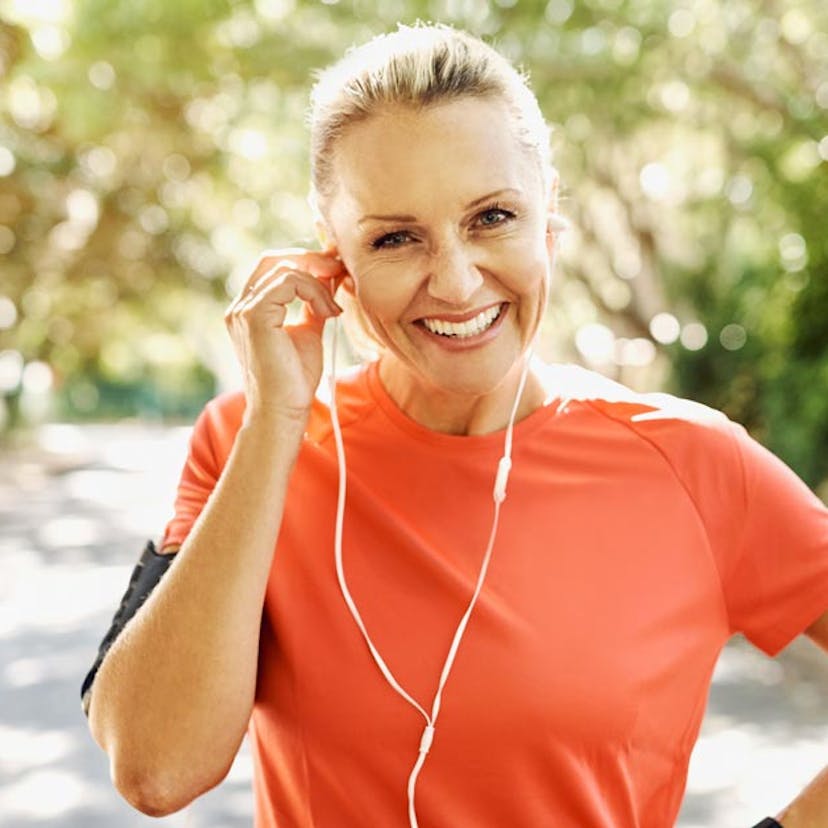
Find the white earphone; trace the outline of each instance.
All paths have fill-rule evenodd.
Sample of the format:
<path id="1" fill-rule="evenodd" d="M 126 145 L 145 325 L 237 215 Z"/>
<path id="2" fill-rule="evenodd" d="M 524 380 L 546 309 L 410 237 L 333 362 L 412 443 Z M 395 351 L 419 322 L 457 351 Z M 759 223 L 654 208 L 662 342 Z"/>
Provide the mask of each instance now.
<path id="1" fill-rule="evenodd" d="M 389 669 L 370 637 L 346 583 L 342 558 L 342 535 L 346 489 L 346 468 L 344 448 L 336 406 L 336 359 L 339 324 L 339 317 L 334 317 L 331 366 L 329 377 L 330 391 L 330 408 L 339 468 L 339 484 L 335 530 L 335 562 L 340 588 L 346 603 L 378 667 L 392 688 L 423 715 L 426 723 L 420 741 L 418 757 L 408 780 L 408 808 L 410 828 L 418 828 L 414 801 L 416 781 L 433 741 L 436 723 L 440 708 L 442 692 L 451 670 L 462 638 L 486 576 L 498 526 L 500 507 L 506 496 L 506 488 L 511 465 L 512 433 L 516 415 L 529 370 L 532 352 L 530 348 L 527 354 L 506 431 L 503 455 L 499 461 L 493 489 L 494 515 L 489 538 L 475 589 L 467 608 L 456 629 L 453 640 L 444 664 L 430 714 L 401 686 Z"/>
<path id="2" fill-rule="evenodd" d="M 532 358 L 532 347 L 528 348 L 505 435 L 503 456 L 499 459 L 493 488 L 494 514 L 488 542 L 475 588 L 466 610 L 457 627 L 443 667 L 430 714 L 400 685 L 384 661 L 369 635 L 346 582 L 342 557 L 342 538 L 347 474 L 343 441 L 336 405 L 336 363 L 339 329 L 339 317 L 334 317 L 329 380 L 330 394 L 330 410 L 335 440 L 339 472 L 339 482 L 335 528 L 335 565 L 340 588 L 346 603 L 379 669 L 392 688 L 424 717 L 425 725 L 420 741 L 417 759 L 409 777 L 407 789 L 409 822 L 411 828 L 418 828 L 415 806 L 415 789 L 418 776 L 433 742 L 442 695 L 468 622 L 481 591 L 487 573 L 499 522 L 500 507 L 506 497 L 507 482 L 512 465 L 511 456 L 513 427 L 527 378 Z M 569 228 L 569 221 L 556 212 L 549 212 L 547 218 L 549 231 L 562 232 Z M 554 266 L 554 254 L 549 269 Z"/>

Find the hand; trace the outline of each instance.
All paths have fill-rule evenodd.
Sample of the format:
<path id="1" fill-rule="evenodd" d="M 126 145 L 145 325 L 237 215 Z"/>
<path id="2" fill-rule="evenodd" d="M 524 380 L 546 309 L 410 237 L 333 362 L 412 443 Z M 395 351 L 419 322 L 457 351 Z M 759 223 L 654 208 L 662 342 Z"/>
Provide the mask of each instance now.
<path id="1" fill-rule="evenodd" d="M 246 399 L 245 424 L 256 418 L 281 418 L 305 423 L 322 373 L 322 332 L 325 320 L 340 313 L 342 309 L 334 301 L 333 296 L 339 284 L 349 273 L 333 251 L 315 252 L 300 248 L 266 251 L 243 287 L 225 311 L 224 319 L 242 370 Z M 303 301 L 301 321 L 293 325 L 284 325 L 288 304 L 297 298 Z"/>

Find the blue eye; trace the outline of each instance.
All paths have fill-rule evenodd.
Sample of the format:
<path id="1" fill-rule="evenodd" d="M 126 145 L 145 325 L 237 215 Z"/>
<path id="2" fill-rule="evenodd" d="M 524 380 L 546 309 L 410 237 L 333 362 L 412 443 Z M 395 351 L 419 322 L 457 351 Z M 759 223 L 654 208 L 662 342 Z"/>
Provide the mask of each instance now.
<path id="1" fill-rule="evenodd" d="M 482 211 L 481 216 L 485 216 L 498 213 L 505 217 L 502 221 L 490 222 L 483 222 L 484 226 L 491 226 L 503 223 L 514 217 L 514 214 L 507 210 L 501 208 L 496 205 L 494 205 Z"/>
<path id="2" fill-rule="evenodd" d="M 495 214 L 500 214 L 501 218 L 495 221 L 481 221 L 482 227 L 494 227 L 505 223 L 515 218 L 515 213 L 505 209 L 494 203 L 485 208 L 478 214 L 478 218 L 489 216 Z M 408 231 L 397 231 L 379 237 L 371 242 L 370 245 L 375 250 L 400 247 L 403 242 L 405 237 L 409 236 Z"/>
<path id="3" fill-rule="evenodd" d="M 396 232 L 384 235 L 371 242 L 371 246 L 375 249 L 380 249 L 389 247 L 397 247 L 397 244 L 387 244 L 385 241 L 408 235 L 405 231 L 398 231 Z"/>

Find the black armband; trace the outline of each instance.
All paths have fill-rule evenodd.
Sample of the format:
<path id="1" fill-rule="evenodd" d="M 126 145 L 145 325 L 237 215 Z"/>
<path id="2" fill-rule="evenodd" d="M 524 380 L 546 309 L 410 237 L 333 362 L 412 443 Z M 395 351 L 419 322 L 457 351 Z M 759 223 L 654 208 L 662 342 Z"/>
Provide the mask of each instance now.
<path id="1" fill-rule="evenodd" d="M 135 614 L 164 575 L 177 553 L 160 554 L 156 551 L 153 541 L 149 540 L 146 545 L 138 562 L 132 571 L 126 591 L 113 618 L 109 629 L 99 646 L 97 656 L 81 687 L 81 705 L 84 713 L 87 717 L 91 700 L 91 691 L 95 676 L 107 652 L 127 623 Z"/>
<path id="2" fill-rule="evenodd" d="M 755 828 L 784 828 L 775 818 L 767 817 L 752 827 Z"/>

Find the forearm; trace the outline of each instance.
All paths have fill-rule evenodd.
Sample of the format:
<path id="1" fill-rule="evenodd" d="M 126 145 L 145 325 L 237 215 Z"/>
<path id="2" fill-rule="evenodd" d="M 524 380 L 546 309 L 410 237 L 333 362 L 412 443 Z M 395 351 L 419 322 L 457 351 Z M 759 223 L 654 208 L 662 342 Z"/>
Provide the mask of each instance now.
<path id="1" fill-rule="evenodd" d="M 109 650 L 95 678 L 89 715 L 93 735 L 109 756 L 115 785 L 138 808 L 176 810 L 220 781 L 227 772 L 246 730 L 254 699 L 262 605 L 289 479 L 301 439 L 298 429 L 284 429 L 277 440 L 278 428 L 259 425 L 242 427 L 220 480 L 167 573 Z"/>
<path id="2" fill-rule="evenodd" d="M 825 828 L 828 824 L 828 765 L 817 776 L 776 818 L 786 828 Z"/>

